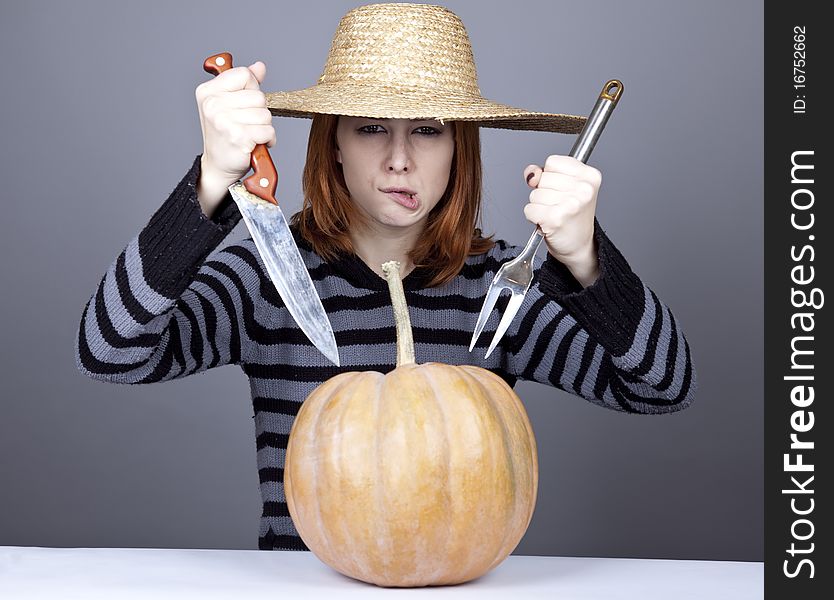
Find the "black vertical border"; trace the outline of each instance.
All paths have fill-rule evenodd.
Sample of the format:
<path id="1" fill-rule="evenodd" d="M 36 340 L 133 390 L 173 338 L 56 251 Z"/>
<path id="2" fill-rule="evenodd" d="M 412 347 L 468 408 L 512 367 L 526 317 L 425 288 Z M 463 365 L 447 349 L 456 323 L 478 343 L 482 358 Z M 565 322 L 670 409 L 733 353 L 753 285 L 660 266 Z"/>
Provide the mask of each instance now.
<path id="1" fill-rule="evenodd" d="M 832 454 L 831 405 L 834 400 L 830 384 L 834 369 L 831 351 L 834 329 L 830 315 L 834 307 L 834 290 L 831 286 L 831 239 L 833 235 L 831 178 L 834 174 L 830 148 L 834 140 L 832 121 L 834 93 L 825 94 L 825 88 L 832 88 L 831 62 L 834 28 L 822 15 L 823 2 L 776 0 L 765 2 L 764 27 L 764 185 L 765 219 L 764 275 L 765 505 L 765 598 L 806 600 L 833 597 L 830 519 L 831 496 L 822 491 L 834 486 L 825 456 Z M 812 184 L 791 183 L 792 153 L 799 151 L 813 151 L 813 155 L 804 155 L 800 160 L 814 164 Z M 799 410 L 807 411 L 795 423 L 807 426 L 811 411 L 815 422 L 809 432 L 797 433 L 800 440 L 815 442 L 813 450 L 791 450 L 792 416 Z M 810 295 L 812 288 L 819 288 L 825 301 L 819 309 L 793 306 L 792 290 L 803 290 Z M 791 367 L 792 342 L 798 336 L 813 336 L 794 345 L 815 352 L 802 360 L 814 368 L 799 371 Z M 791 391 L 801 383 L 814 388 L 814 402 L 802 409 L 792 404 Z M 805 464 L 814 464 L 813 472 L 786 472 L 784 465 L 785 453 L 791 454 L 794 464 L 799 451 Z M 813 206 L 802 211 L 792 206 L 792 196 L 800 187 L 813 192 Z M 794 88 L 794 59 L 804 58 L 805 88 Z M 791 317 L 800 312 L 813 313 L 813 332 L 803 331 Z M 813 494 L 783 493 L 798 486 L 790 480 L 793 475 L 803 485 L 812 474 L 814 478 L 806 487 Z M 813 266 L 814 280 L 801 286 L 792 280 L 792 268 L 804 264 L 804 269 L 793 273 L 807 279 Z M 803 225 L 813 212 L 814 226 L 801 231 L 791 225 L 791 213 Z M 797 53 L 796 27 L 805 28 L 804 56 Z M 807 563 L 799 568 L 797 577 L 788 577 L 785 571 L 795 573 L 803 557 L 813 561 L 814 578 Z M 798 511 L 808 510 L 812 498 L 814 509 L 807 515 L 795 514 L 790 504 L 793 498 Z M 813 375 L 813 381 L 787 380 L 787 375 Z M 795 523 L 802 518 L 813 523 L 813 534 L 808 540 L 794 539 L 794 533 L 804 538 L 812 531 L 807 522 Z M 806 191 L 797 194 L 798 203 L 807 205 L 811 197 Z M 805 102 L 805 113 L 796 113 L 794 103 L 797 99 Z M 798 549 L 813 552 L 789 554 L 792 544 Z M 811 262 L 811 249 L 801 253 L 804 246 L 813 246 L 814 258 Z"/>

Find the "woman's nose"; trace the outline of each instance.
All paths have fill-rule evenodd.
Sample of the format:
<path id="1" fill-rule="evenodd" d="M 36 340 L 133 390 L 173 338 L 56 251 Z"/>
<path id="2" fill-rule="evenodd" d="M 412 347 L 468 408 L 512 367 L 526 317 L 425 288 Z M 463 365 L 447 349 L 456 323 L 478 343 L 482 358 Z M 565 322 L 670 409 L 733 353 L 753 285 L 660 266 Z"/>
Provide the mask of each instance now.
<path id="1" fill-rule="evenodd" d="M 412 161 L 412 150 L 406 135 L 395 134 L 391 135 L 391 142 L 387 159 L 387 170 L 395 172 L 407 172 L 413 168 Z"/>

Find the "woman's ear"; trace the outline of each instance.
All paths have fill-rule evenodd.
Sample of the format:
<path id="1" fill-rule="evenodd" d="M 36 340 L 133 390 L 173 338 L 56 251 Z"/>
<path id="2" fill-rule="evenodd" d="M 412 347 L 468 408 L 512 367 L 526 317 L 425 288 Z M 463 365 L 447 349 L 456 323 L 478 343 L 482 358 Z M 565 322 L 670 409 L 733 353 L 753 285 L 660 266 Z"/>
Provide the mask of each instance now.
<path id="1" fill-rule="evenodd" d="M 336 162 L 340 164 L 342 163 L 342 159 L 340 150 L 337 145 L 335 150 L 335 154 Z"/>

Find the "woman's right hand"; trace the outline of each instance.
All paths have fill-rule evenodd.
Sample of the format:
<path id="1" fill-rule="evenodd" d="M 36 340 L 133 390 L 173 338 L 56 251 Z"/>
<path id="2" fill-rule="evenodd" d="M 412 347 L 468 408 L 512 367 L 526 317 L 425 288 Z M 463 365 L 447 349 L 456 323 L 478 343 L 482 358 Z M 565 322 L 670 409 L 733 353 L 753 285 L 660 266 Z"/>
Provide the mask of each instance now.
<path id="1" fill-rule="evenodd" d="M 229 186 L 239 180 L 249 171 L 251 152 L 257 144 L 276 145 L 276 134 L 272 122 L 272 116 L 266 105 L 266 97 L 259 87 L 266 74 L 266 65 L 259 61 L 247 67 L 237 67 L 230 69 L 199 85 L 195 92 L 203 137 L 203 153 L 201 159 L 201 172 L 197 187 L 198 201 L 204 213 L 210 218 L 227 192 Z"/>

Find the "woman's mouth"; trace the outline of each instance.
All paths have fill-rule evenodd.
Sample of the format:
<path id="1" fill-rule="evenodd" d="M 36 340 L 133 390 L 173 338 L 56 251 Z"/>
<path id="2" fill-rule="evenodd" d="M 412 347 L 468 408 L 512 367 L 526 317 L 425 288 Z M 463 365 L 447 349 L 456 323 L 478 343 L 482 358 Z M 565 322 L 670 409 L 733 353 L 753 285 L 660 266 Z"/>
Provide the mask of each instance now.
<path id="1" fill-rule="evenodd" d="M 414 210 L 418 208 L 420 203 L 415 194 L 409 193 L 402 191 L 387 191 L 386 194 L 398 203 L 411 210 Z"/>

